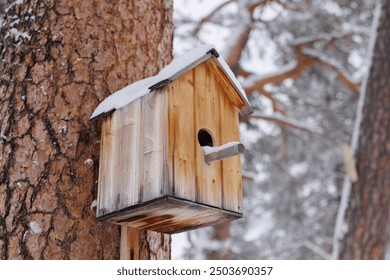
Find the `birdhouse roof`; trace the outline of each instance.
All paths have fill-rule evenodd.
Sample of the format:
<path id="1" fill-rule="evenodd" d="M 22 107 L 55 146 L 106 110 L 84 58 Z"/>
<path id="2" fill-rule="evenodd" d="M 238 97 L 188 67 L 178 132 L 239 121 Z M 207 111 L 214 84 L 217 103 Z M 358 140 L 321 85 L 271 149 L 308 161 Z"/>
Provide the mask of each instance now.
<path id="1" fill-rule="evenodd" d="M 239 109 L 240 114 L 244 117 L 254 112 L 242 87 L 227 64 L 217 51 L 213 45 L 202 45 L 173 60 L 171 63 L 161 70 L 159 74 L 136 82 L 127 86 L 111 95 L 101 102 L 92 114 L 91 119 L 94 119 L 100 116 L 105 116 L 116 110 L 125 106 L 137 99 L 151 92 L 156 89 L 164 86 L 198 65 L 214 56 L 215 60 L 226 77 L 234 88 L 237 95 L 242 101 L 244 105 Z"/>

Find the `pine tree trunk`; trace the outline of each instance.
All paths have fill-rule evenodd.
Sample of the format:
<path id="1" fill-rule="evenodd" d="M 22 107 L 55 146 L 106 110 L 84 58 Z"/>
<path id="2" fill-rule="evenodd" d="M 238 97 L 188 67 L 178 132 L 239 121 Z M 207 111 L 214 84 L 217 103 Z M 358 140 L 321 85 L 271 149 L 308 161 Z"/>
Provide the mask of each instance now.
<path id="1" fill-rule="evenodd" d="M 389 219 L 390 197 L 390 73 L 390 1 L 383 1 L 378 29 L 377 40 L 375 45 L 372 64 L 366 90 L 366 96 L 363 109 L 363 116 L 360 131 L 359 143 L 357 153 L 357 164 L 359 179 L 353 186 L 346 217 L 348 231 L 341 243 L 340 259 L 380 259 L 384 258 L 387 234 L 387 224 Z"/>
<path id="2" fill-rule="evenodd" d="M 65 0 L 59 1 L 49 0 L 25 1 L 21 4 L 16 4 L 10 7 L 6 14 L 5 23 L 1 31 L 0 98 L 0 259 L 119 259 L 120 232 L 119 227 L 96 221 L 93 202 L 96 197 L 97 175 L 99 154 L 100 122 L 90 123 L 89 118 L 94 108 L 108 95 L 136 80 L 155 74 L 171 60 L 173 26 L 172 21 L 172 1 L 157 0 L 143 1 L 115 1 L 99 0 L 77 1 Z M 164 250 L 169 255 L 170 236 L 152 236 L 163 240 Z M 145 238 L 141 245 L 147 249 L 150 238 Z"/>

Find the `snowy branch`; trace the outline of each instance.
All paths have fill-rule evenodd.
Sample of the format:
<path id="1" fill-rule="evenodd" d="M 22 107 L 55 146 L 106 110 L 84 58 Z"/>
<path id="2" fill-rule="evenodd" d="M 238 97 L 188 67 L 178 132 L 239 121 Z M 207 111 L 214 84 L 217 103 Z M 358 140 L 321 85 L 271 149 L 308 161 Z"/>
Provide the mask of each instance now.
<path id="1" fill-rule="evenodd" d="M 257 112 L 248 117 L 250 118 L 261 119 L 271 121 L 283 126 L 287 126 L 299 129 L 304 130 L 317 135 L 321 135 L 323 132 L 321 129 L 312 127 L 305 125 L 300 122 L 293 120 L 276 113 L 272 115 L 268 115 Z"/>
<path id="2" fill-rule="evenodd" d="M 192 33 L 193 36 L 196 36 L 199 32 L 203 25 L 205 23 L 211 20 L 217 12 L 218 12 L 223 8 L 228 5 L 236 1 L 234 0 L 230 0 L 226 2 L 224 2 L 222 3 L 213 10 L 206 16 L 201 19 L 197 24 L 194 29 Z"/>

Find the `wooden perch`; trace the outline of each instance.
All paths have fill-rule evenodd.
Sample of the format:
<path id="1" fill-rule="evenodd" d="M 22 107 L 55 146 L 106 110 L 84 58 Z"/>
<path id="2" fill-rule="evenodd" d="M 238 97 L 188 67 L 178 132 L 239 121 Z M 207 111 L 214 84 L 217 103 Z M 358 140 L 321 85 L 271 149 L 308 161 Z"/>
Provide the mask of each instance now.
<path id="1" fill-rule="evenodd" d="M 220 160 L 237 155 L 241 154 L 245 151 L 245 147 L 242 143 L 238 142 L 230 142 L 228 143 L 218 147 L 212 147 L 206 146 L 202 147 L 204 151 L 205 158 L 205 162 L 209 164 L 214 161 Z"/>

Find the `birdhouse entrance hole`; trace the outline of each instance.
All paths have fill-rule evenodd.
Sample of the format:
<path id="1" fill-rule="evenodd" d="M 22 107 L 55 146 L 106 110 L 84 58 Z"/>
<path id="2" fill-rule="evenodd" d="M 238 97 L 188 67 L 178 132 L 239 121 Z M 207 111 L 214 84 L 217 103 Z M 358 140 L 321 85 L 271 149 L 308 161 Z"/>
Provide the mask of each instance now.
<path id="1" fill-rule="evenodd" d="M 200 129 L 198 133 L 198 141 L 201 147 L 207 146 L 211 147 L 215 146 L 213 144 L 213 139 L 212 135 L 208 131 L 204 129 Z"/>

